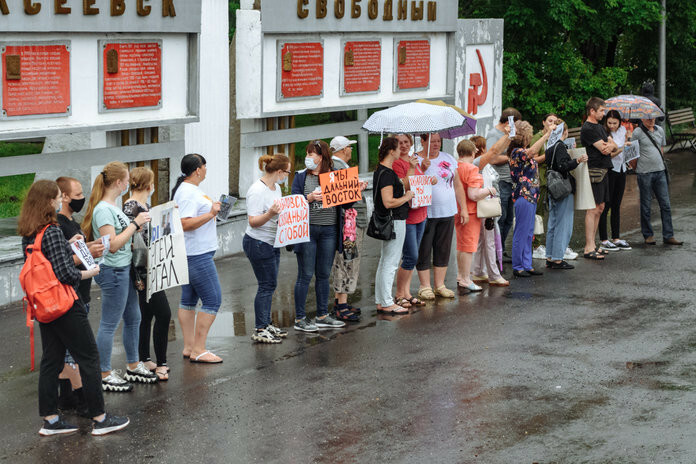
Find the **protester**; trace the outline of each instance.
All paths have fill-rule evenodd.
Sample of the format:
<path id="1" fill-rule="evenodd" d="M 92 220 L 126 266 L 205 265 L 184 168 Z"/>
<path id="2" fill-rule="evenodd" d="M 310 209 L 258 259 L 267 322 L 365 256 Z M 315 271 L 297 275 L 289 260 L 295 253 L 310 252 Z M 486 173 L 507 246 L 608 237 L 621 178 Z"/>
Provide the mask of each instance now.
<path id="1" fill-rule="evenodd" d="M 457 146 L 457 152 L 459 156 L 458 165 L 458 178 L 466 194 L 466 211 L 459 211 L 460 216 L 468 216 L 464 222 L 457 222 L 455 226 L 457 235 L 457 254 L 458 272 L 457 281 L 458 291 L 460 295 L 472 292 L 478 292 L 483 289 L 472 281 L 470 275 L 473 253 L 477 251 L 481 229 L 481 221 L 477 214 L 477 201 L 481 200 L 490 195 L 496 195 L 497 191 L 493 188 L 483 188 L 483 179 L 477 167 L 473 163 L 477 149 L 473 142 L 463 139 Z"/>
<path id="2" fill-rule="evenodd" d="M 500 229 L 502 243 L 504 249 L 506 243 L 507 237 L 512 227 L 514 216 L 514 209 L 512 197 L 513 184 L 510 172 L 509 159 L 506 153 L 507 146 L 504 146 L 498 153 L 492 153 L 489 163 L 493 165 L 499 175 L 499 188 L 501 202 L 502 214 L 498 222 Z M 516 108 L 506 108 L 502 113 L 498 122 L 491 131 L 487 134 L 486 143 L 490 151 L 494 147 L 496 142 L 500 140 L 506 133 L 505 129 L 509 127 L 508 120 L 511 115 L 515 122 L 521 119 L 521 114 Z"/>
<path id="3" fill-rule="evenodd" d="M 427 216 L 427 206 L 409 208 L 406 223 L 406 231 L 402 253 L 402 261 L 396 275 L 396 304 L 405 308 L 416 306 L 422 306 L 426 303 L 412 295 L 410 289 L 413 272 L 418 260 L 418 252 L 425 229 Z M 409 176 L 415 176 L 424 175 L 417 156 L 410 153 L 413 145 L 413 138 L 407 134 L 397 135 L 399 151 L 399 158 L 394 161 L 392 169 L 403 183 L 406 189 L 410 191 Z M 437 183 L 437 177 L 431 176 L 430 181 L 433 185 Z"/>
<path id="4" fill-rule="evenodd" d="M 526 121 L 515 122 L 516 136 L 512 138 L 508 149 L 511 177 L 515 186 L 512 195 L 515 211 L 515 226 L 513 234 L 512 257 L 513 274 L 517 277 L 529 277 L 535 275 L 543 275 L 541 271 L 535 270 L 532 265 L 532 246 L 537 203 L 540 184 L 539 178 L 538 165 L 534 158 L 543 144 L 547 141 L 551 132 L 555 128 L 554 124 L 532 147 L 528 147 L 532 136 L 532 126 Z"/>
<path id="5" fill-rule="evenodd" d="M 221 206 L 220 201 L 212 201 L 200 187 L 207 174 L 207 166 L 205 158 L 199 154 L 188 154 L 181 160 L 181 173 L 172 192 L 171 197 L 178 207 L 185 239 L 189 276 L 189 283 L 183 286 L 178 316 L 184 341 L 183 357 L 193 363 L 215 364 L 223 361 L 221 357 L 217 356 L 206 348 L 207 336 L 220 308 L 222 299 L 220 283 L 213 258 L 218 247 L 216 224 L 216 218 Z M 199 300 L 202 304 L 200 310 L 196 311 Z"/>
<path id="6" fill-rule="evenodd" d="M 599 219 L 604 209 L 605 205 L 610 199 L 607 173 L 613 166 L 610 154 L 618 148 L 609 136 L 604 128 L 600 123 L 604 116 L 605 110 L 605 104 L 603 100 L 597 97 L 591 97 L 586 104 L 587 121 L 583 124 L 581 131 L 581 142 L 588 156 L 588 166 L 594 199 L 597 207 L 586 211 L 585 220 L 585 237 L 584 258 L 594 260 L 603 260 L 605 256 L 596 245 L 595 239 L 599 223 Z"/>
<path id="7" fill-rule="evenodd" d="M 428 218 L 419 250 L 418 262 L 416 266 L 420 283 L 418 297 L 423 300 L 433 300 L 437 296 L 448 298 L 454 298 L 454 292 L 445 286 L 445 278 L 449 262 L 455 219 L 459 222 L 466 222 L 467 217 L 465 193 L 458 178 L 456 160 L 450 155 L 440 151 L 441 145 L 441 138 L 438 133 L 420 135 L 424 149 L 418 153 L 421 168 L 426 175 L 436 177 L 438 181 L 433 185 L 432 194 L 432 203 L 428 208 Z M 430 271 L 431 263 L 433 268 L 434 290 L 431 286 Z M 457 204 L 461 208 L 459 216 L 457 213 Z"/>
<path id="8" fill-rule="evenodd" d="M 139 356 L 146 368 L 157 375 L 158 380 L 165 381 L 169 379 L 169 368 L 167 364 L 167 352 L 169 325 L 171 318 L 171 309 L 164 290 L 152 294 L 147 302 L 147 267 L 138 267 L 132 266 L 132 271 L 135 278 L 141 313 L 141 319 L 139 337 Z M 128 218 L 133 219 L 143 212 L 150 212 L 150 200 L 154 190 L 154 172 L 148 167 L 135 167 L 130 173 L 131 198 L 124 203 L 123 210 Z M 147 228 L 142 228 L 141 233 L 145 245 L 150 246 L 150 235 Z M 156 363 L 151 360 L 150 353 L 150 343 L 151 333 L 156 360 Z M 153 317 L 155 322 L 153 327 Z"/>
<path id="9" fill-rule="evenodd" d="M 663 243 L 667 245 L 680 245 L 684 243 L 675 238 L 673 230 L 669 192 L 669 176 L 663 155 L 666 140 L 664 130 L 656 124 L 655 119 L 643 119 L 639 127 L 634 130 L 631 140 L 639 142 L 639 159 L 633 161 L 632 165 L 637 173 L 640 201 L 641 231 L 647 245 L 656 245 L 651 220 L 651 206 L 654 193 L 660 208 L 662 227 Z"/>
<path id="10" fill-rule="evenodd" d="M 309 204 L 310 241 L 294 245 L 293 249 L 296 254 L 298 265 L 298 274 L 294 292 L 295 306 L 295 329 L 304 332 L 316 332 L 320 328 L 340 328 L 345 326 L 345 322 L 336 319 L 328 314 L 329 283 L 330 273 L 336 251 L 343 253 L 342 231 L 344 227 L 344 216 L 342 210 L 352 208 L 352 203 L 323 209 L 322 196 L 319 179 L 319 175 L 333 170 L 329 147 L 324 141 L 314 140 L 307 145 L 305 163 L 306 169 L 296 173 L 292 187 L 292 193 L 305 195 Z M 312 322 L 306 315 L 305 308 L 311 277 L 315 275 L 316 310 L 316 322 Z"/>
<path id="11" fill-rule="evenodd" d="M 101 319 L 97 336 L 97 343 L 102 373 L 102 386 L 105 391 L 124 392 L 132 390 L 132 385 L 128 382 L 152 383 L 157 381 L 157 376 L 149 371 L 139 359 L 138 345 L 141 317 L 137 294 L 131 274 L 131 265 L 132 255 L 131 244 L 133 235 L 151 220 L 148 212 L 143 212 L 133 219 L 129 219 L 116 204 L 129 189 L 129 174 L 127 165 L 120 162 L 112 162 L 107 164 L 95 179 L 82 225 L 88 239 L 105 237 L 109 236 L 109 249 L 104 258 L 100 273 L 94 278 L 102 291 Z M 114 334 L 122 318 L 124 322 L 123 341 L 126 354 L 127 366 L 125 375 L 122 379 L 120 370 L 111 370 L 111 359 Z"/>
<path id="12" fill-rule="evenodd" d="M 42 355 L 39 376 L 39 414 L 44 418 L 43 426 L 38 432 L 43 436 L 76 432 L 79 427 L 66 423 L 58 414 L 58 376 L 64 365 L 66 348 L 78 363 L 88 415 L 93 421 L 92 435 L 102 435 L 122 429 L 129 424 L 128 418 L 105 414 L 103 394 L 100 386 L 99 363 L 99 354 L 83 301 L 79 297 L 66 313 L 49 323 L 38 322 L 41 335 Z M 63 196 L 56 182 L 40 179 L 31 186 L 23 203 L 18 222 L 18 232 L 22 239 L 22 248 L 26 260 L 28 246 L 33 245 L 40 233 L 40 251 L 48 261 L 55 276 L 60 283 L 77 289 L 81 281 L 94 277 L 100 272 L 99 266 L 81 271 L 76 267 L 70 245 L 57 225 L 56 213 L 61 211 Z M 83 237 L 79 233 L 70 238 L 73 242 Z"/>
<path id="13" fill-rule="evenodd" d="M 486 282 L 491 286 L 509 286 L 509 281 L 502 277 L 499 266 L 496 263 L 497 254 L 496 251 L 496 233 L 499 233 L 497 222 L 497 218 L 488 218 L 481 222 L 481 229 L 477 249 L 472 258 L 472 275 L 471 279 L 473 283 L 479 285 Z M 484 175 L 485 164 L 482 169 L 480 166 L 483 155 L 487 152 L 486 139 L 481 136 L 474 136 L 470 140 L 476 147 L 476 157 L 473 162 L 474 165 L 479 167 L 482 174 L 484 188 L 492 188 L 498 191 L 498 182 L 499 176 L 492 166 L 487 172 L 491 172 L 490 176 Z M 508 138 L 507 135 L 495 143 L 504 143 L 503 140 Z"/>
<path id="14" fill-rule="evenodd" d="M 392 286 L 402 253 L 406 231 L 406 220 L 408 216 L 408 203 L 414 196 L 412 189 L 405 191 L 404 184 L 392 168 L 394 162 L 400 156 L 398 139 L 394 137 L 385 137 L 379 149 L 379 164 L 373 175 L 373 185 L 376 193 L 375 198 L 375 213 L 381 216 L 391 216 L 393 220 L 394 239 L 382 241 L 380 259 L 375 278 L 375 300 L 378 313 L 399 314 L 409 313 L 408 308 L 395 303 L 392 293 Z"/>
<path id="15" fill-rule="evenodd" d="M 574 160 L 570 156 L 564 141 L 568 135 L 568 128 L 564 125 L 564 130 L 560 140 L 546 149 L 546 157 L 547 171 L 552 170 L 560 173 L 562 177 L 569 180 L 573 191 L 562 199 L 555 200 L 548 194 L 549 211 L 546 235 L 546 244 L 545 248 L 547 268 L 565 270 L 574 268 L 574 266 L 566 262 L 564 258 L 573 231 L 575 180 L 570 171 L 576 169 L 579 164 L 587 161 L 587 155 L 585 154 Z M 555 120 L 556 125 L 564 124 L 563 120 Z"/>
<path id="16" fill-rule="evenodd" d="M 263 176 L 251 185 L 246 194 L 248 225 L 242 243 L 244 251 L 251 264 L 258 283 L 258 288 L 254 302 L 255 320 L 255 330 L 251 337 L 253 341 L 260 343 L 279 343 L 287 336 L 287 332 L 273 325 L 271 319 L 272 298 L 277 285 L 280 257 L 280 249 L 274 247 L 277 229 L 278 215 L 280 211 L 279 200 L 283 196 L 279 184 L 285 181 L 290 173 L 291 168 L 289 158 L 281 154 L 262 156 L 259 160 L 259 169 L 264 172 Z"/>
<path id="17" fill-rule="evenodd" d="M 630 246 L 625 240 L 620 239 L 620 210 L 626 183 L 626 167 L 623 153 L 624 145 L 631 145 L 627 141 L 627 130 L 622 124 L 620 112 L 611 109 L 605 116 L 603 122 L 604 127 L 618 148 L 612 152 L 612 169 L 608 171 L 609 202 L 605 206 L 599 221 L 598 229 L 600 240 L 600 249 L 606 251 L 632 250 Z M 612 241 L 608 240 L 607 218 L 611 212 Z"/>
<path id="18" fill-rule="evenodd" d="M 364 237 L 368 222 L 367 215 L 367 208 L 364 198 L 355 203 L 353 208 L 344 210 L 344 230 L 338 233 L 343 235 L 344 252 L 337 252 L 333 264 L 333 289 L 335 294 L 334 315 L 337 319 L 354 322 L 359 321 L 360 308 L 356 308 L 348 303 L 348 295 L 353 294 L 357 287 Z M 330 148 L 334 170 L 349 169 L 348 163 L 352 157 L 352 147 L 357 141 L 348 139 L 343 136 L 338 136 L 331 139 Z M 354 241 L 349 239 L 354 237 Z"/>

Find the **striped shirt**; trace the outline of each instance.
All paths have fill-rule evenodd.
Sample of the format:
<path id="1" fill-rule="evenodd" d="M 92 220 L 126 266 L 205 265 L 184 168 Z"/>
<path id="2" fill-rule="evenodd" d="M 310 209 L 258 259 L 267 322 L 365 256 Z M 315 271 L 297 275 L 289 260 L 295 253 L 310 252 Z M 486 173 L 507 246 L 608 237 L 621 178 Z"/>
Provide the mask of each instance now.
<path id="1" fill-rule="evenodd" d="M 309 216 L 310 225 L 336 225 L 337 219 L 336 207 L 324 208 L 322 201 L 317 201 L 309 204 L 310 209 Z M 307 196 L 320 186 L 319 181 L 319 177 L 307 172 L 305 180 L 304 191 L 305 196 Z"/>

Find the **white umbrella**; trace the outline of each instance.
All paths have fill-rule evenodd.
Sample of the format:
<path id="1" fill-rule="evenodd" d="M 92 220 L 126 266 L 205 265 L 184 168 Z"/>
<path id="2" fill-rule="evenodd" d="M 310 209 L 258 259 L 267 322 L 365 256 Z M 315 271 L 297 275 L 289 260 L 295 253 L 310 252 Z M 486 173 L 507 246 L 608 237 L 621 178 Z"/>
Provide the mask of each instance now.
<path id="1" fill-rule="evenodd" d="M 398 133 L 407 134 L 440 132 L 462 126 L 464 122 L 464 116 L 452 108 L 422 103 L 406 103 L 376 112 L 370 116 L 362 128 L 372 133 Z"/>

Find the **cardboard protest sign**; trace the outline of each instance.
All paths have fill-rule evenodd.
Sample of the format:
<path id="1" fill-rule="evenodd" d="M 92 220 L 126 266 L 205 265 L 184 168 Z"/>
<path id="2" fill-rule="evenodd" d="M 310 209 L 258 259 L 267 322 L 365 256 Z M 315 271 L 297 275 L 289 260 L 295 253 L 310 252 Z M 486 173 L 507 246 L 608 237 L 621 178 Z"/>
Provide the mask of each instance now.
<path id="1" fill-rule="evenodd" d="M 631 161 L 640 157 L 639 148 L 639 141 L 632 141 L 629 145 L 625 145 L 623 149 L 624 161 L 625 163 L 629 163 Z"/>
<path id="2" fill-rule="evenodd" d="M 306 242 L 310 241 L 309 232 L 309 204 L 303 195 L 292 195 L 281 198 L 278 202 L 280 207 L 280 212 L 278 216 L 277 232 L 274 247 L 278 248 L 294 244 Z"/>
<path id="3" fill-rule="evenodd" d="M 90 270 L 96 267 L 96 263 L 88 248 L 86 244 L 83 240 L 79 240 L 72 243 L 71 247 L 75 254 L 80 260 L 84 266 L 86 270 Z"/>
<path id="4" fill-rule="evenodd" d="M 169 202 L 152 208 L 149 213 L 151 217 L 150 230 L 150 238 L 148 258 L 147 293 L 147 302 L 152 294 L 173 287 L 189 284 L 188 264 L 183 230 L 178 210 L 174 202 Z"/>
<path id="5" fill-rule="evenodd" d="M 584 162 L 579 164 L 577 168 L 571 171 L 576 181 L 575 206 L 575 210 L 587 210 L 592 209 L 596 206 L 590 180 L 587 162 Z M 577 148 L 568 151 L 572 159 L 576 159 L 586 154 L 586 148 Z"/>
<path id="6" fill-rule="evenodd" d="M 561 139 L 564 129 L 564 123 L 561 123 L 552 131 L 548 139 L 547 143 L 547 147 L 552 147 Z"/>
<path id="7" fill-rule="evenodd" d="M 409 182 L 410 188 L 414 193 L 411 207 L 416 208 L 424 206 L 430 206 L 432 203 L 432 185 L 430 176 L 420 175 L 416 176 L 409 176 Z"/>
<path id="8" fill-rule="evenodd" d="M 358 167 L 351 167 L 351 168 L 329 172 L 319 175 L 322 194 L 322 202 L 324 208 L 350 203 L 356 202 L 362 199 L 360 185 L 360 181 L 358 175 Z"/>

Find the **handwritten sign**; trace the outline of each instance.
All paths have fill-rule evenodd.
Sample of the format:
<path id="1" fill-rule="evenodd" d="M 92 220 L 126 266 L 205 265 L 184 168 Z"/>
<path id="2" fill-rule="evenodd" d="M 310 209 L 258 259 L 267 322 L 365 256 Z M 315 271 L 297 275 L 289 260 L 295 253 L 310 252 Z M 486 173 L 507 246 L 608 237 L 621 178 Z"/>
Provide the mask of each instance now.
<path id="1" fill-rule="evenodd" d="M 148 256 L 147 297 L 148 302 L 152 294 L 173 287 L 189 284 L 188 263 L 186 253 L 184 234 L 178 210 L 174 202 L 169 202 L 155 207 L 150 210 L 151 221 L 150 226 L 150 242 Z"/>
<path id="2" fill-rule="evenodd" d="M 358 175 L 358 167 L 350 167 L 352 168 L 328 172 L 320 175 L 320 183 L 322 191 L 322 199 L 323 207 L 327 208 L 348 203 L 352 203 L 361 200 L 360 181 Z"/>
<path id="3" fill-rule="evenodd" d="M 629 163 L 631 161 L 640 157 L 639 148 L 639 141 L 632 141 L 629 145 L 625 145 L 623 149 L 624 161 L 625 163 Z"/>
<path id="4" fill-rule="evenodd" d="M 561 123 L 552 131 L 547 142 L 547 147 L 552 147 L 561 139 L 564 129 L 564 123 Z"/>
<path id="5" fill-rule="evenodd" d="M 274 247 L 278 248 L 294 244 L 306 242 L 310 241 L 309 232 L 309 204 L 303 195 L 292 195 L 281 198 L 278 202 L 281 210 L 278 217 L 278 223 Z"/>
<path id="6" fill-rule="evenodd" d="M 417 176 L 409 176 L 409 182 L 410 188 L 414 193 L 411 207 L 415 208 L 432 205 L 432 185 L 430 176 L 419 175 Z"/>
<path id="7" fill-rule="evenodd" d="M 90 270 L 96 267 L 96 263 L 88 248 L 86 244 L 82 239 L 72 243 L 71 247 L 75 254 L 80 260 L 84 266 L 86 270 Z"/>

